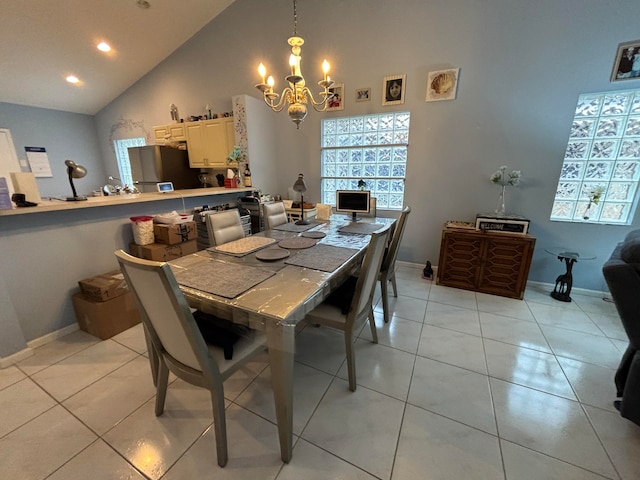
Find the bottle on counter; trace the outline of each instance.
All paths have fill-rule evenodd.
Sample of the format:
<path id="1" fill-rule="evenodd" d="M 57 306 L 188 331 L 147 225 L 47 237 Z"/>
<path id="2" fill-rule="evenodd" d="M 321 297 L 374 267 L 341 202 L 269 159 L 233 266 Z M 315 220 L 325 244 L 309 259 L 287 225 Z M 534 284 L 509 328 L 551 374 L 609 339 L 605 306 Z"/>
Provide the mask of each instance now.
<path id="1" fill-rule="evenodd" d="M 249 164 L 246 164 L 244 172 L 244 184 L 246 187 L 250 187 L 252 186 L 251 177 L 251 172 L 249 166 Z"/>

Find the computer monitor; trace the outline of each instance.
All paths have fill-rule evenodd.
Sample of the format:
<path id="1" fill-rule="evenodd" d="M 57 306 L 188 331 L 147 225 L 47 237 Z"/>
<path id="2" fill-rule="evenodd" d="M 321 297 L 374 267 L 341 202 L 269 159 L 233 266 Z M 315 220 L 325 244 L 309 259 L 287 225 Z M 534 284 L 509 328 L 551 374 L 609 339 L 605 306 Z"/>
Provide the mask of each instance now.
<path id="1" fill-rule="evenodd" d="M 354 222 L 358 220 L 357 215 L 359 213 L 370 213 L 370 190 L 336 190 L 336 212 L 348 213 L 352 213 L 352 219 Z"/>

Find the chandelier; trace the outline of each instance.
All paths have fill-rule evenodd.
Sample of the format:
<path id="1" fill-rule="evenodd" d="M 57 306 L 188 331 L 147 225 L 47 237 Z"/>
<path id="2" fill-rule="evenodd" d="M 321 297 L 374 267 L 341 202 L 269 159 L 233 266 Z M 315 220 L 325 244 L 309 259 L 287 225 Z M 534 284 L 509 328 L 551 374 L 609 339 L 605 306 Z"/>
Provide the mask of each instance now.
<path id="1" fill-rule="evenodd" d="M 303 38 L 297 36 L 297 0 L 293 0 L 294 31 L 292 36 L 288 40 L 292 53 L 289 60 L 291 74 L 284 78 L 289 84 L 280 95 L 275 93 L 273 89 L 275 83 L 272 75 L 265 81 L 266 69 L 263 63 L 259 64 L 258 71 L 262 81 L 255 87 L 262 92 L 265 103 L 276 112 L 282 111 L 288 105 L 287 111 L 292 121 L 296 123 L 297 129 L 307 114 L 307 104 L 311 104 L 316 111 L 325 111 L 327 107 L 327 102 L 334 94 L 329 89 L 334 83 L 327 74 L 330 67 L 326 59 L 322 63 L 323 80 L 318 81 L 318 85 L 323 89 L 319 94 L 322 98 L 319 102 L 315 100 L 310 90 L 305 84 L 305 80 L 301 72 L 301 47 L 304 43 Z"/>

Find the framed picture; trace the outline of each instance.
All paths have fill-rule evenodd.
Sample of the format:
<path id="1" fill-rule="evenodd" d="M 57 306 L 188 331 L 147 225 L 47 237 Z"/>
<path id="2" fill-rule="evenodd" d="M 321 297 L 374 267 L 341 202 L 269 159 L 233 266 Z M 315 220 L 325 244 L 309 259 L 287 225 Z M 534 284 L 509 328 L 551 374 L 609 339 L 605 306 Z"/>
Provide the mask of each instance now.
<path id="1" fill-rule="evenodd" d="M 404 74 L 399 75 L 385 76 L 383 82 L 382 105 L 385 106 L 400 104 L 404 104 L 406 81 L 406 75 Z"/>
<path id="2" fill-rule="evenodd" d="M 618 45 L 617 53 L 612 72 L 611 78 L 611 82 L 634 79 L 640 79 L 640 40 L 637 41 L 622 43 Z"/>
<path id="3" fill-rule="evenodd" d="M 366 87 L 368 88 L 360 88 L 356 89 L 355 94 L 355 101 L 358 102 L 370 101 L 371 99 L 371 88 Z"/>
<path id="4" fill-rule="evenodd" d="M 334 95 L 328 101 L 326 111 L 344 110 L 344 83 L 336 83 L 329 89 Z"/>
<path id="5" fill-rule="evenodd" d="M 456 98 L 459 73 L 459 68 L 442 70 L 429 72 L 427 76 L 426 97 L 425 101 L 428 102 L 435 101 L 452 100 Z"/>

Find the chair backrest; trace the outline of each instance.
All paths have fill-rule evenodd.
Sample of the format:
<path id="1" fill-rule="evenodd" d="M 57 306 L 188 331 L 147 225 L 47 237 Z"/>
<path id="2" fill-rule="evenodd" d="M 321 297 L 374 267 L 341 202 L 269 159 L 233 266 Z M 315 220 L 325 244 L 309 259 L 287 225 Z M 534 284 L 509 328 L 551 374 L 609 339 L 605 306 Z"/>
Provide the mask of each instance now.
<path id="1" fill-rule="evenodd" d="M 265 229 L 272 229 L 277 226 L 288 223 L 288 217 L 286 211 L 285 206 L 283 202 L 275 202 L 273 203 L 267 203 L 263 204 L 263 216 L 265 224 Z"/>
<path id="2" fill-rule="evenodd" d="M 115 254 L 128 286 L 138 306 L 143 321 L 157 355 L 168 356 L 172 363 L 187 367 L 220 378 L 220 372 L 216 363 L 208 360 L 208 347 L 199 330 L 189 307 L 168 264 L 164 262 L 155 262 L 134 257 L 119 249 Z"/>
<path id="3" fill-rule="evenodd" d="M 377 213 L 377 201 L 375 197 L 370 197 L 370 210 L 368 213 L 364 213 L 360 214 L 361 216 L 366 217 L 376 217 Z"/>
<path id="4" fill-rule="evenodd" d="M 210 241 L 214 245 L 220 245 L 245 237 L 238 209 L 231 209 L 206 216 L 207 229 Z"/>
<path id="5" fill-rule="evenodd" d="M 354 321 L 364 316 L 368 316 L 371 306 L 376 283 L 378 278 L 389 233 L 389 228 L 372 235 L 364 257 L 361 268 L 359 272 L 351 308 L 348 315 L 347 322 Z"/>
<path id="6" fill-rule="evenodd" d="M 385 271 L 392 272 L 395 267 L 395 264 L 400 244 L 402 240 L 406 224 L 409 214 L 411 211 L 411 207 L 407 206 L 403 210 L 399 218 L 392 237 L 389 247 L 383 260 L 383 263 L 381 267 L 381 271 Z"/>

